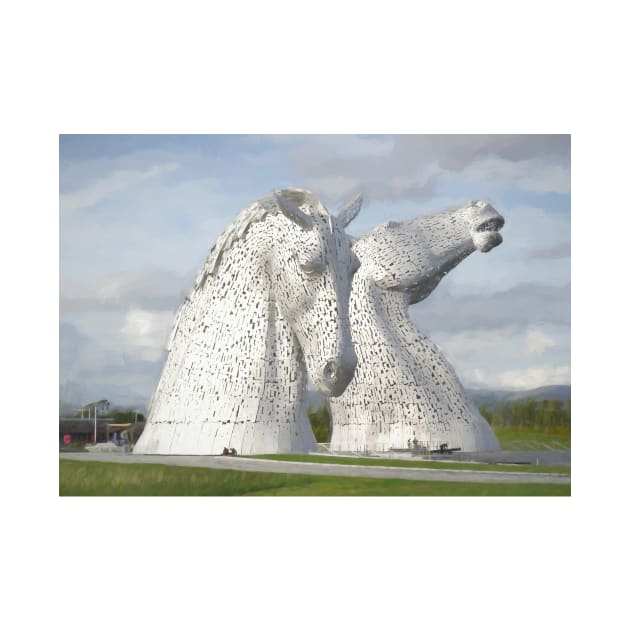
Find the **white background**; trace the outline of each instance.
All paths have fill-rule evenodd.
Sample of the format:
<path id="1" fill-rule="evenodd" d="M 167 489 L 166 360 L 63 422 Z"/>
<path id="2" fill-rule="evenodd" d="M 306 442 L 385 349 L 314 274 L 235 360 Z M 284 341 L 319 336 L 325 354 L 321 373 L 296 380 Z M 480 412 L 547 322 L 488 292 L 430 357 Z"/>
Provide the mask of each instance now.
<path id="1" fill-rule="evenodd" d="M 502 2 L 377 3 L 373 2 L 231 2 L 228 9 L 204 2 L 111 2 L 5 3 L 0 20 L 3 73 L 3 313 L 5 424 L 3 525 L 6 627 L 123 628 L 259 627 L 282 628 L 437 626 L 487 628 L 617 627 L 623 624 L 628 544 L 626 508 L 627 386 L 626 280 L 627 196 L 627 38 L 618 3 Z M 238 499 L 197 498 L 87 499 L 58 497 L 57 431 L 58 353 L 58 133 L 572 133 L 573 496 L 569 498 Z"/>

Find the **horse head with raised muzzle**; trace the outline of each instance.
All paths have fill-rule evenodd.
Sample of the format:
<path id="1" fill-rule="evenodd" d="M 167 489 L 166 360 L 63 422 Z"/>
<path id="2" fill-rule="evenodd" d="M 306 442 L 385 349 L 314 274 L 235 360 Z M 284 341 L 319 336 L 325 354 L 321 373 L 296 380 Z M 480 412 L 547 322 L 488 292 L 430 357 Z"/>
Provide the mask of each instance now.
<path id="1" fill-rule="evenodd" d="M 487 201 L 473 201 L 455 210 L 448 210 L 399 223 L 390 221 L 374 229 L 356 242 L 354 248 L 360 258 L 364 274 L 369 274 L 379 288 L 407 291 L 411 303 L 416 303 L 429 295 L 446 274 L 474 251 L 488 252 L 502 242 L 500 231 L 504 224 L 504 219 Z"/>

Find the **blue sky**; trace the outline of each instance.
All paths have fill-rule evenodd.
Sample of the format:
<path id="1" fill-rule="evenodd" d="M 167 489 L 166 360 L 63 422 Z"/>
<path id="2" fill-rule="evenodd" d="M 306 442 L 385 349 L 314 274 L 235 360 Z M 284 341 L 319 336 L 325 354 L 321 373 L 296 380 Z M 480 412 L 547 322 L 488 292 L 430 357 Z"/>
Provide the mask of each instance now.
<path id="1" fill-rule="evenodd" d="M 429 298 L 411 309 L 413 320 L 442 347 L 467 387 L 525 388 L 570 382 L 570 136 L 497 135 L 401 136 L 368 135 L 298 136 L 81 136 L 60 136 L 60 396 L 74 404 L 105 396 L 117 404 L 141 405 L 148 400 L 157 379 L 173 315 L 210 247 L 239 211 L 270 190 L 287 185 L 307 187 L 317 193 L 331 211 L 360 189 L 365 195 L 364 209 L 347 231 L 356 237 L 387 219 L 402 220 L 478 198 L 489 200 L 506 219 L 503 244 L 488 254 L 475 253 L 449 274 Z"/>

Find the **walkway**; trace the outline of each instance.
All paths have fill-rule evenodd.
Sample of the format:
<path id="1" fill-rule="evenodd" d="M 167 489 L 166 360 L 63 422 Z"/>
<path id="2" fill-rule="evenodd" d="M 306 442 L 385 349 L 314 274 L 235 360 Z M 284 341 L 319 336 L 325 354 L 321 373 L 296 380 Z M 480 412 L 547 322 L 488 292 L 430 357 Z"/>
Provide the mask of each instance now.
<path id="1" fill-rule="evenodd" d="M 147 463 L 260 472 L 325 475 L 353 477 L 403 479 L 410 480 L 490 483 L 525 483 L 570 484 L 570 474 L 484 471 L 466 470 L 445 470 L 414 468 L 398 468 L 383 466 L 346 465 L 322 463 L 285 462 L 235 457 L 213 456 L 155 455 L 125 455 L 113 453 L 66 453 L 60 453 L 60 459 L 121 463 Z"/>

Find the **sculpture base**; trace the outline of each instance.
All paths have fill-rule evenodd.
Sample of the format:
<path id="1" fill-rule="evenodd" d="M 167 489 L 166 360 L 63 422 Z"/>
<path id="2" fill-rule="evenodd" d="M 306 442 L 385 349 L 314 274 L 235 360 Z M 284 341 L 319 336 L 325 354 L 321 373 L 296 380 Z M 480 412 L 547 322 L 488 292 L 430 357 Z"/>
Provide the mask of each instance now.
<path id="1" fill-rule="evenodd" d="M 189 455 L 220 455 L 224 448 L 234 448 L 239 455 L 269 454 L 314 451 L 317 447 L 312 431 L 297 431 L 295 423 L 278 424 L 244 423 L 239 424 L 206 422 L 194 427 L 184 424 L 166 423 L 148 424 L 134 449 L 134 454 Z"/>

